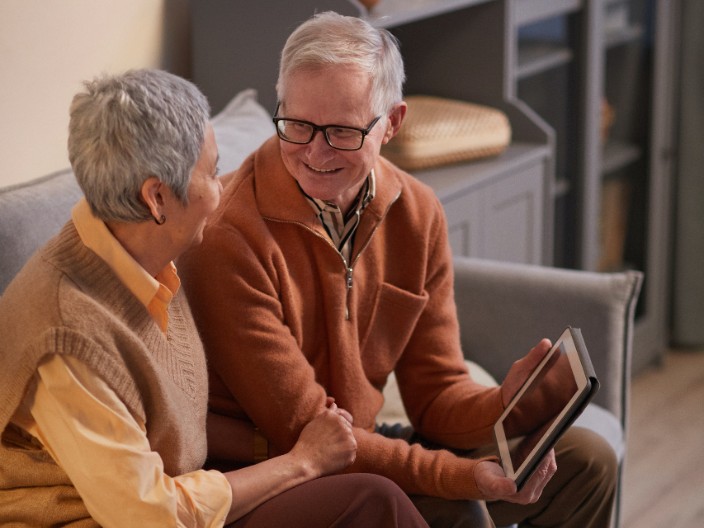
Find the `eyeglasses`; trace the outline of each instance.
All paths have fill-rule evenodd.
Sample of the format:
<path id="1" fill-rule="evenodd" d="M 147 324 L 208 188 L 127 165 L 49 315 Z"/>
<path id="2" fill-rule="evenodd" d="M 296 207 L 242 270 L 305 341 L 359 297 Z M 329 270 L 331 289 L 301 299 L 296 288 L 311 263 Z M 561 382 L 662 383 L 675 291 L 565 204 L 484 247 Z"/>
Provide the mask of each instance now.
<path id="1" fill-rule="evenodd" d="M 296 144 L 307 144 L 311 142 L 318 131 L 322 132 L 329 146 L 336 149 L 346 151 L 353 151 L 361 149 L 365 138 L 382 116 L 380 115 L 375 118 L 365 129 L 331 124 L 322 126 L 307 121 L 278 117 L 273 118 L 278 137 L 285 141 Z"/>

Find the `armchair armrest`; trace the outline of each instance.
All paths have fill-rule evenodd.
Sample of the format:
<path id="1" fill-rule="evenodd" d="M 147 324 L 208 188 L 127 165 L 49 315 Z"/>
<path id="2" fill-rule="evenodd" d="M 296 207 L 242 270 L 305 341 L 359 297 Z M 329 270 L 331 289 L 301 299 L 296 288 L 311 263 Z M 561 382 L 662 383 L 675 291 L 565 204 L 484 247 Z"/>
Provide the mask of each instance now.
<path id="1" fill-rule="evenodd" d="M 641 272 L 598 273 L 492 261 L 463 257 L 454 257 L 455 295 L 465 357 L 481 365 L 499 381 L 503 379 L 513 362 L 521 357 L 544 336 L 555 340 L 567 325 L 581 329 L 598 379 L 601 385 L 594 401 L 614 414 L 626 429 L 635 307 L 643 277 Z"/>

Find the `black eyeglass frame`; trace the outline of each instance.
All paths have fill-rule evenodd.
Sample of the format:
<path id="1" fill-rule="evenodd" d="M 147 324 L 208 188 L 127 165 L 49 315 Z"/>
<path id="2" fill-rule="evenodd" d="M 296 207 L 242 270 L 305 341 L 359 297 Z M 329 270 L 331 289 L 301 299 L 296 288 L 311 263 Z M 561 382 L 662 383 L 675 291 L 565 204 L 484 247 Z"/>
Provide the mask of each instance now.
<path id="1" fill-rule="evenodd" d="M 362 148 L 365 139 L 377 122 L 381 119 L 382 115 L 375 117 L 369 125 L 365 129 L 343 125 L 330 124 L 321 126 L 308 121 L 283 117 L 277 116 L 279 105 L 277 105 L 276 111 L 273 120 L 279 138 L 290 143 L 303 145 L 311 143 L 317 132 L 321 131 L 328 145 L 336 150 L 347 151 L 356 151 Z M 339 128 L 353 130 L 361 133 L 362 135 L 358 148 L 343 148 L 333 145 L 327 133 L 327 128 Z M 283 136 L 278 124 L 281 121 L 288 121 L 307 125 L 311 127 L 312 131 L 309 139 L 305 142 L 295 141 Z"/>

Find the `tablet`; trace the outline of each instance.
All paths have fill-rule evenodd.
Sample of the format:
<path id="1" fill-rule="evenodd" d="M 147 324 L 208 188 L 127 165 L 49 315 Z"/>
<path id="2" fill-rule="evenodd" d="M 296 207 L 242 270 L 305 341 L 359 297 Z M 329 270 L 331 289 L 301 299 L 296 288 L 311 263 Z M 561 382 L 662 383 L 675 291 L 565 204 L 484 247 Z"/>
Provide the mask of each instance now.
<path id="1" fill-rule="evenodd" d="M 532 373 L 508 405 L 494 426 L 494 431 L 500 458 L 505 474 L 514 480 L 519 490 L 564 432 L 579 415 L 598 389 L 598 383 L 579 329 L 568 327 Z"/>

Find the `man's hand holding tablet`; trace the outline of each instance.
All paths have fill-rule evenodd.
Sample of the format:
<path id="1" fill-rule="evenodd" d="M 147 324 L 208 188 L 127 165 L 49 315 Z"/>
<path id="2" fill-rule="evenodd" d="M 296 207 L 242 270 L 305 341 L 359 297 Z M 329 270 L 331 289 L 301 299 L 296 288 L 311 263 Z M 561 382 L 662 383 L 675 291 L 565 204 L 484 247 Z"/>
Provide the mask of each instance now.
<path id="1" fill-rule="evenodd" d="M 529 377 L 511 399 L 495 426 L 494 431 L 503 468 L 507 476 L 515 481 L 519 489 L 564 432 L 582 411 L 599 388 L 580 330 L 568 327 L 538 364 Z"/>
<path id="2" fill-rule="evenodd" d="M 553 447 L 562 434 L 580 413 L 596 392 L 598 384 L 579 329 L 567 328 L 553 347 L 548 339 L 544 339 L 523 358 L 514 364 L 503 383 L 501 389 L 505 409 L 494 428 L 501 465 L 487 461 L 479 464 L 475 473 L 476 480 L 487 500 L 502 500 L 523 504 L 537 501 L 545 486 L 556 471 L 556 463 Z"/>

